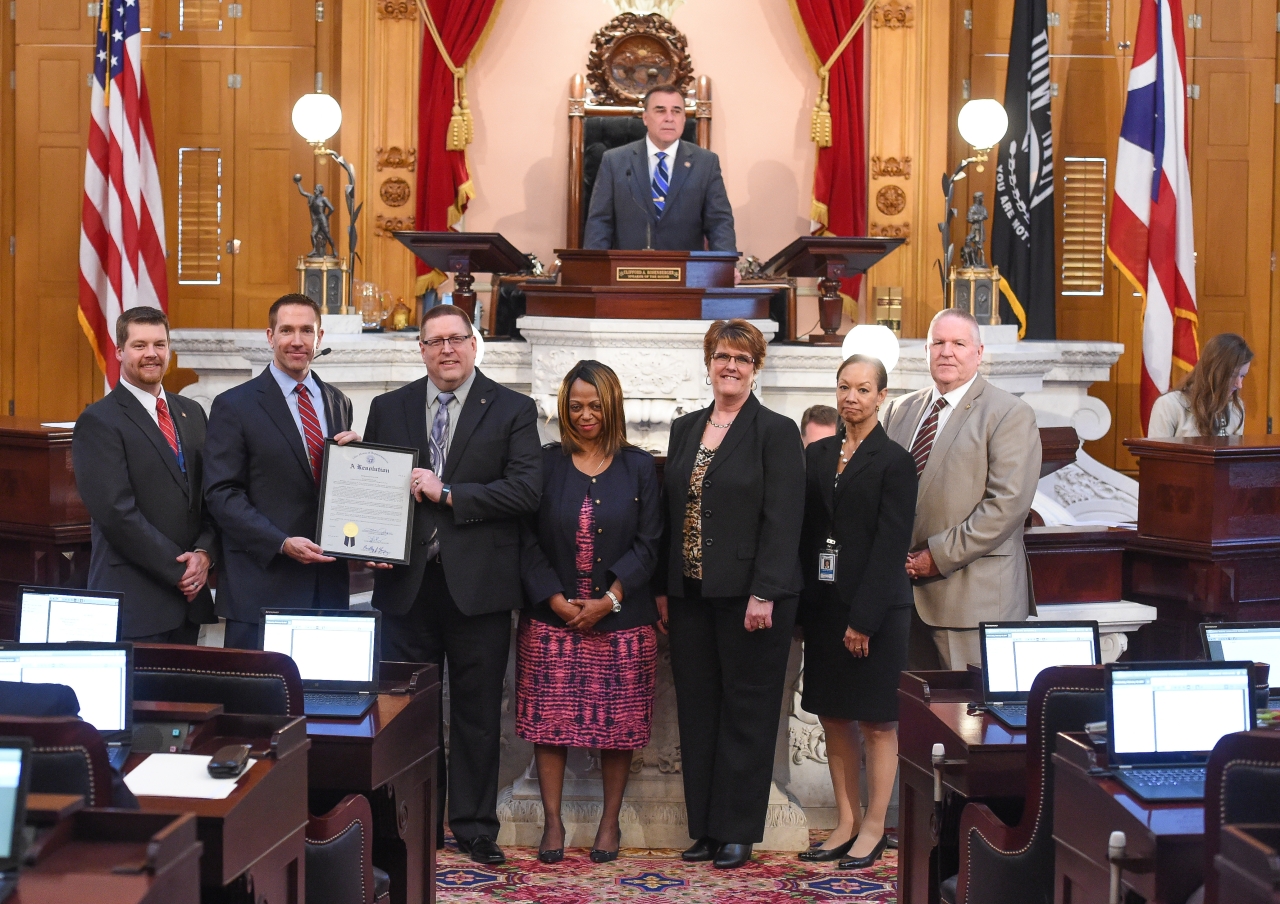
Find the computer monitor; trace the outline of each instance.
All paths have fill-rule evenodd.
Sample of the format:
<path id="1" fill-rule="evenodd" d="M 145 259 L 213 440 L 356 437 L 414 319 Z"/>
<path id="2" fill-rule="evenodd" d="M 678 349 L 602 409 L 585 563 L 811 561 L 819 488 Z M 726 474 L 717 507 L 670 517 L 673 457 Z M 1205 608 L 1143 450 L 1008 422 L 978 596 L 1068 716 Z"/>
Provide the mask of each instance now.
<path id="1" fill-rule="evenodd" d="M 1280 694 L 1280 622 L 1242 622 L 1244 623 L 1201 624 L 1200 627 L 1205 656 L 1212 661 L 1246 661 L 1266 663 L 1270 666 L 1269 680 L 1272 696 Z"/>
<path id="2" fill-rule="evenodd" d="M 1251 730 L 1255 723 L 1251 681 L 1252 664 L 1248 662 L 1168 662 L 1160 663 L 1109 663 L 1107 680 L 1110 754 L 1115 765 L 1151 765 L 1203 762 L 1223 734 Z"/>
<path id="3" fill-rule="evenodd" d="M 380 611 L 370 610 L 263 609 L 260 632 L 262 650 L 283 653 L 291 657 L 297 665 L 305 690 L 377 692 L 380 651 Z"/>
<path id="4" fill-rule="evenodd" d="M 20 586 L 16 638 L 21 643 L 57 643 L 77 641 L 112 643 L 119 639 L 120 607 L 124 598 L 122 593 L 29 586 Z"/>
<path id="5" fill-rule="evenodd" d="M 25 820 L 25 809 L 30 777 L 30 739 L 0 737 L 0 874 L 18 869 L 22 855 L 20 839 Z"/>
<path id="6" fill-rule="evenodd" d="M 0 680 L 17 682 L 58 684 L 71 687 L 76 693 L 80 707 L 79 715 L 105 735 L 132 732 L 133 646 L 129 643 L 105 644 L 70 643 L 66 644 L 28 644 L 13 642 L 0 642 Z"/>
<path id="7" fill-rule="evenodd" d="M 1026 701 L 1034 679 L 1044 668 L 1069 665 L 1097 665 L 1100 661 L 1100 641 L 1097 621 L 1026 621 L 1022 622 L 986 622 L 979 625 L 985 702 L 1007 702 Z"/>

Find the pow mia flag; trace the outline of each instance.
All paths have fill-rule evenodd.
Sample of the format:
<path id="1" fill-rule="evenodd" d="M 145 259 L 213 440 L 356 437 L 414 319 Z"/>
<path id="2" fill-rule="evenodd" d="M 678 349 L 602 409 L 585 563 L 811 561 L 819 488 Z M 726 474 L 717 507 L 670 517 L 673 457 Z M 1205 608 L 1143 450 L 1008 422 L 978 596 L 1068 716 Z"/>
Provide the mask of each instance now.
<path id="1" fill-rule="evenodd" d="M 1009 129 L 999 145 L 991 249 L 992 259 L 1007 286 L 1002 285 L 1001 322 L 1020 324 L 1020 338 L 1046 340 L 1056 337 L 1055 300 L 1054 188 L 1050 82 L 1046 0 L 1015 0 L 1004 105 L 1009 119 Z"/>

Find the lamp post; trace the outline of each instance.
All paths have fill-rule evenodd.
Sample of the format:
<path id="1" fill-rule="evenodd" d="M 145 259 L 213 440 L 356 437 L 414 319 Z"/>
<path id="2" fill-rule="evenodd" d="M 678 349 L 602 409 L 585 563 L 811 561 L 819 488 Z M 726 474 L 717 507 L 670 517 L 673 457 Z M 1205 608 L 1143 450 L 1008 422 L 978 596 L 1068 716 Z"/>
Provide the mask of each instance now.
<path id="1" fill-rule="evenodd" d="M 958 213 L 952 206 L 955 183 L 966 177 L 965 169 L 971 164 L 976 164 L 977 172 L 983 172 L 989 151 L 1003 138 L 1008 128 L 1008 116 L 1002 105 L 997 101 L 989 98 L 971 100 L 962 107 L 957 118 L 957 126 L 961 135 L 973 149 L 974 154 L 962 160 L 952 174 L 943 176 L 942 186 L 945 198 L 944 221 L 938 225 L 942 236 L 943 259 L 938 263 L 946 305 L 950 303 L 948 277 L 954 255 L 954 245 L 951 240 L 950 221 Z"/>
<path id="2" fill-rule="evenodd" d="M 301 96 L 292 109 L 292 123 L 296 131 L 313 147 L 315 155 L 319 157 L 331 157 L 343 168 L 347 177 L 345 200 L 349 218 L 348 231 L 348 287 L 347 298 L 353 299 L 354 265 L 358 257 L 356 224 L 363 205 L 355 205 L 355 176 L 353 167 L 339 154 L 325 146 L 325 142 L 337 132 L 342 123 L 342 111 L 337 101 L 330 95 L 318 91 Z"/>

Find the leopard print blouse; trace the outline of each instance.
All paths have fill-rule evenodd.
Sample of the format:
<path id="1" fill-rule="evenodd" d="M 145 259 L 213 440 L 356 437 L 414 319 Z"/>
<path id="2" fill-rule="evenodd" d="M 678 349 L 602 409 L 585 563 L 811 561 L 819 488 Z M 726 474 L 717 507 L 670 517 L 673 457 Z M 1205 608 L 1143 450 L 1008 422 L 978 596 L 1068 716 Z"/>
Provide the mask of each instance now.
<path id="1" fill-rule="evenodd" d="M 702 490 L 704 477 L 716 451 L 700 443 L 691 474 L 683 526 L 683 573 L 685 577 L 696 580 L 702 580 Z"/>

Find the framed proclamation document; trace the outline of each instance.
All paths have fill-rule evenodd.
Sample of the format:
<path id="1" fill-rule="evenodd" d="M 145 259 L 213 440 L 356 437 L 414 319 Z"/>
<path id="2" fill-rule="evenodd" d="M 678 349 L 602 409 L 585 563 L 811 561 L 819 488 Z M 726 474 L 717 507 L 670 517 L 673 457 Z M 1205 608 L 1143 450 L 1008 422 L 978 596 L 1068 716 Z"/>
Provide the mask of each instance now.
<path id="1" fill-rule="evenodd" d="M 410 490 L 411 473 L 417 465 L 418 450 L 354 442 L 343 446 L 326 439 L 320 491 L 317 542 L 326 555 L 395 564 L 408 564 L 415 501 Z"/>

